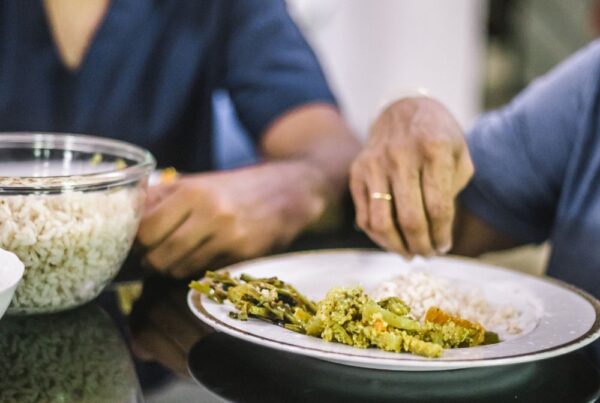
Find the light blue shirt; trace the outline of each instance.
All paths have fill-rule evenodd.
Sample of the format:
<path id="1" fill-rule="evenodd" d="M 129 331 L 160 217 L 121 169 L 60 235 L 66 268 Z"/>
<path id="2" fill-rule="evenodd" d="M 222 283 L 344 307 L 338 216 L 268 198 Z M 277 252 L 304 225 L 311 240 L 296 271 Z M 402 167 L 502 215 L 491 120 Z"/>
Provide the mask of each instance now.
<path id="1" fill-rule="evenodd" d="M 582 288 L 600 298 L 600 41 L 595 41 L 571 57 L 545 76 L 535 81 L 505 108 L 483 115 L 468 134 L 468 143 L 475 167 L 475 178 L 462 195 L 462 201 L 466 208 L 496 229 L 519 241 L 539 243 L 547 240 L 551 241 L 552 251 L 547 273 Z"/>

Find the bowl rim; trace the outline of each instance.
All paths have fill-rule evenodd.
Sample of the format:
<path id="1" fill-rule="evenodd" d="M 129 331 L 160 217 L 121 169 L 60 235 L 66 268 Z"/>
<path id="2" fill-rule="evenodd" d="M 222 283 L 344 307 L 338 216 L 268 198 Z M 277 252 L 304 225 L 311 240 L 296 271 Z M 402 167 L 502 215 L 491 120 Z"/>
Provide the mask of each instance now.
<path id="1" fill-rule="evenodd" d="M 0 248 L 0 264 L 8 269 L 0 269 L 0 276 L 4 278 L 6 276 L 9 280 L 5 282 L 0 282 L 0 293 L 3 293 L 15 287 L 20 282 L 24 275 L 25 267 L 23 262 L 12 252 Z"/>
<path id="2" fill-rule="evenodd" d="M 4 179 L 22 181 L 22 183 L 1 183 L 1 193 L 32 191 L 60 190 L 66 188 L 75 190 L 108 185 L 114 186 L 134 181 L 145 174 L 149 175 L 156 165 L 156 161 L 150 151 L 136 145 L 120 140 L 84 134 L 69 133 L 24 131 L 25 132 L 0 132 L 0 148 L 17 148 L 30 149 L 41 148 L 63 150 L 77 150 L 85 147 L 89 148 L 94 146 L 103 147 L 115 150 L 113 155 L 134 160 L 135 164 L 124 168 L 74 175 L 22 176 L 5 176 Z"/>

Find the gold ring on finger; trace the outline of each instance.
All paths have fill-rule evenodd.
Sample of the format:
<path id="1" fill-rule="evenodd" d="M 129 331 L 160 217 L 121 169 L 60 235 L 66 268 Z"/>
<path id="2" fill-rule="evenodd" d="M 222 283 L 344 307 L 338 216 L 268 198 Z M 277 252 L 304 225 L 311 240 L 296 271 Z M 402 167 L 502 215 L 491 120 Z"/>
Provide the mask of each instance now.
<path id="1" fill-rule="evenodd" d="M 388 201 L 392 201 L 392 196 L 390 193 L 374 192 L 370 194 L 371 199 L 376 199 Z"/>

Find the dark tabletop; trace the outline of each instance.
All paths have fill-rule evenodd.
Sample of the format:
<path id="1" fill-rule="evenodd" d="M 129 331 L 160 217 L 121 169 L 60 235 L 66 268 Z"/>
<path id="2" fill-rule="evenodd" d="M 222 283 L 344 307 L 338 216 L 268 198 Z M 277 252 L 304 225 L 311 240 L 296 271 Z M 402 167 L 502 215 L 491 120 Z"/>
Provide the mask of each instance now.
<path id="1" fill-rule="evenodd" d="M 78 309 L 52 315 L 16 317 L 4 317 L 0 322 L 0 402 L 153 402 L 373 402 L 593 402 L 600 396 L 600 371 L 581 351 L 560 357 L 531 363 L 499 367 L 435 372 L 407 372 L 381 371 L 350 367 L 268 349 L 212 331 L 193 316 L 186 305 L 187 284 L 162 277 L 146 277 L 141 295 L 135 295 L 141 284 L 138 280 L 116 283 L 93 302 Z M 346 238 L 330 238 L 328 242 L 317 242 L 322 247 L 365 246 L 365 240 Z M 299 249 L 313 246 L 301 241 L 294 248 Z M 136 299 L 132 310 L 129 304 L 133 293 Z"/>

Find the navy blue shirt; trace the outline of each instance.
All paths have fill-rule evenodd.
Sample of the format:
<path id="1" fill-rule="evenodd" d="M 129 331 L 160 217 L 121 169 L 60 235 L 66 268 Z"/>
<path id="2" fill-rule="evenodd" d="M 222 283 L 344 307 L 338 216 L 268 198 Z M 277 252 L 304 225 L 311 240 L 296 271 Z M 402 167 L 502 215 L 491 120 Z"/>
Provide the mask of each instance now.
<path id="1" fill-rule="evenodd" d="M 0 0 L 0 131 L 44 131 L 85 133 L 121 139 L 148 148 L 157 158 L 159 165 L 175 167 L 182 171 L 204 171 L 212 168 L 211 141 L 212 130 L 211 113 L 212 93 L 222 87 L 229 92 L 240 120 L 253 139 L 258 140 L 275 118 L 295 107 L 312 102 L 335 103 L 316 58 L 288 14 L 283 0 L 113 0 L 78 70 L 72 72 L 62 64 L 54 44 L 41 0 Z"/>
<path id="2" fill-rule="evenodd" d="M 600 298 L 600 41 L 596 41 L 577 53 L 545 76 L 537 80 L 505 108 L 485 115 L 477 122 L 467 137 L 476 172 L 474 179 L 462 196 L 462 200 L 468 209 L 492 226 L 516 240 L 527 243 L 537 243 L 550 240 L 552 246 L 548 274 L 576 285 Z"/>

